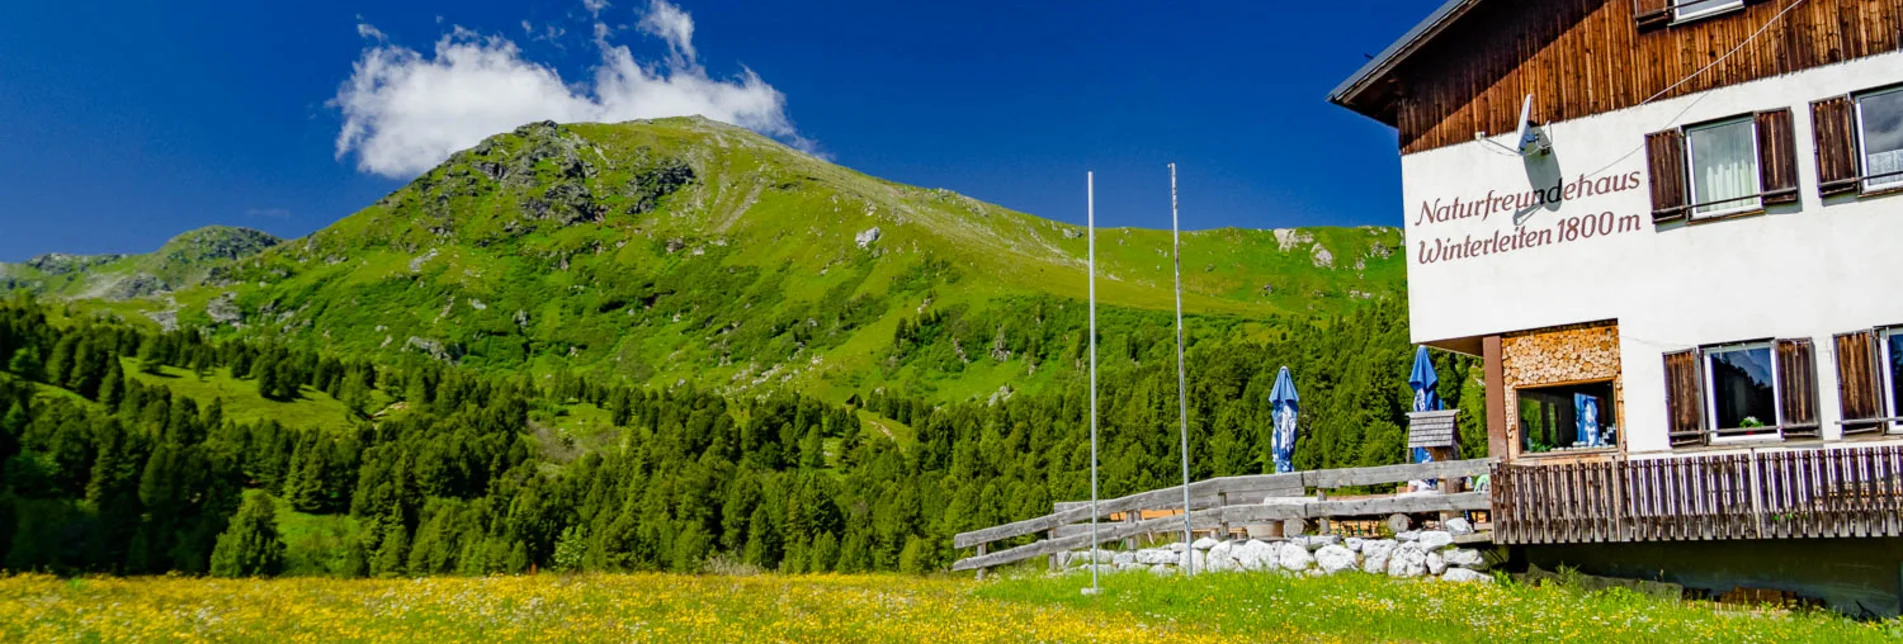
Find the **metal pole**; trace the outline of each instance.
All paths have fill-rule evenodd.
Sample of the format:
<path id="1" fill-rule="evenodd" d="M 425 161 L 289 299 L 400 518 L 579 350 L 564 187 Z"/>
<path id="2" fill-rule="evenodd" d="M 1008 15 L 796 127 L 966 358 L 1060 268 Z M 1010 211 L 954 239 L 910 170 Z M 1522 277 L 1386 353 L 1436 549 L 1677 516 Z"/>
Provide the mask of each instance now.
<path id="1" fill-rule="evenodd" d="M 1091 557 L 1092 585 L 1089 593 L 1093 595 L 1100 593 L 1099 578 L 1100 555 L 1097 529 L 1098 517 L 1098 399 L 1097 376 L 1097 332 L 1095 272 L 1094 205 L 1094 172 L 1087 172 L 1087 209 L 1089 317 L 1090 385 L 1091 499 Z"/>
<path id="2" fill-rule="evenodd" d="M 1187 436 L 1187 401 L 1185 369 L 1180 240 L 1177 194 L 1176 165 L 1172 162 L 1169 166 L 1171 175 L 1172 235 L 1174 262 L 1179 401 L 1179 408 L 1184 508 L 1184 568 L 1187 576 L 1195 575 L 1192 541 L 1191 503 L 1189 457 L 1189 444 Z"/>

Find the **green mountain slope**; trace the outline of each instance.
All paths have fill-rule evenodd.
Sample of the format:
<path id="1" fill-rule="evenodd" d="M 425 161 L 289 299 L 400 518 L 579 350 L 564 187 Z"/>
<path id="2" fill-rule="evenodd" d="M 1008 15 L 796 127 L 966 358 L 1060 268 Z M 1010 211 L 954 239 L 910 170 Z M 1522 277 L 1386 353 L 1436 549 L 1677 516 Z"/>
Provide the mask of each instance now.
<path id="1" fill-rule="evenodd" d="M 251 257 L 283 241 L 271 235 L 248 228 L 212 226 L 187 232 L 173 238 L 157 251 L 142 255 L 76 255 L 49 253 L 18 264 L 0 264 L 0 291 L 22 289 L 36 294 L 111 301 L 121 301 L 160 295 L 205 283 L 219 269 L 237 260 Z"/>
<path id="2" fill-rule="evenodd" d="M 898 383 L 935 398 L 968 398 L 1001 390 L 1034 389 L 1077 373 L 1084 318 L 1086 240 L 1082 228 L 1025 215 L 947 191 L 897 185 L 813 158 L 751 132 L 695 118 L 614 124 L 531 124 L 465 151 L 375 204 L 307 238 L 279 244 L 218 271 L 218 279 L 134 302 L 155 319 L 230 335 L 280 337 L 301 345 L 352 355 L 415 353 L 480 369 L 529 371 L 547 376 L 574 369 L 663 387 L 686 381 L 731 392 L 792 386 L 836 401 Z M 1387 227 L 1295 230 L 1213 230 L 1183 235 L 1185 303 L 1197 338 L 1271 334 L 1281 318 L 1336 314 L 1402 287 L 1399 231 Z M 1140 363 L 1165 339 L 1172 298 L 1168 231 L 1111 229 L 1099 231 L 1100 292 L 1111 350 Z M 79 269 L 49 293 L 99 298 L 95 285 L 122 258 Z"/>

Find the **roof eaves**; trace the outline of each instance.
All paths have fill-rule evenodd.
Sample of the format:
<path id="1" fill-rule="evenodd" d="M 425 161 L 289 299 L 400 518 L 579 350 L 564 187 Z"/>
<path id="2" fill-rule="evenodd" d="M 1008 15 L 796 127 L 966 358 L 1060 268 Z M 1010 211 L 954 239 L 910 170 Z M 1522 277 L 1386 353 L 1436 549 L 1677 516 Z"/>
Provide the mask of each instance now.
<path id="1" fill-rule="evenodd" d="M 1455 20 L 1479 3 L 1481 0 L 1448 0 L 1427 18 L 1415 26 L 1330 92 L 1328 100 L 1333 103 L 1360 112 L 1352 103 L 1353 99 L 1377 80 L 1385 76 Z M 1367 114 L 1378 119 L 1377 115 Z"/>

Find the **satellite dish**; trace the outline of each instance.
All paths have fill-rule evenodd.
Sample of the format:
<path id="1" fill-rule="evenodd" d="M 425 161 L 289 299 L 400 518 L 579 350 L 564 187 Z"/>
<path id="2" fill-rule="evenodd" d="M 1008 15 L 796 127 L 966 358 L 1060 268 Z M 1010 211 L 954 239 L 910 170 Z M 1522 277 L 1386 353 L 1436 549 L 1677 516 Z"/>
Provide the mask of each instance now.
<path id="1" fill-rule="evenodd" d="M 1476 133 L 1476 139 L 1484 142 L 1505 153 L 1523 157 L 1546 153 L 1551 150 L 1551 144 L 1540 128 L 1535 127 L 1531 120 L 1531 114 L 1533 103 L 1533 94 L 1527 94 L 1524 100 L 1514 140 L 1514 146 L 1510 147 L 1503 145 L 1488 138 L 1482 133 Z"/>
<path id="2" fill-rule="evenodd" d="M 1544 137 L 1543 129 L 1534 127 L 1531 118 L 1533 96 L 1529 93 L 1525 98 L 1520 116 L 1519 134 L 1516 138 L 1517 142 L 1517 152 L 1522 156 L 1529 156 L 1549 152 L 1552 144 Z"/>

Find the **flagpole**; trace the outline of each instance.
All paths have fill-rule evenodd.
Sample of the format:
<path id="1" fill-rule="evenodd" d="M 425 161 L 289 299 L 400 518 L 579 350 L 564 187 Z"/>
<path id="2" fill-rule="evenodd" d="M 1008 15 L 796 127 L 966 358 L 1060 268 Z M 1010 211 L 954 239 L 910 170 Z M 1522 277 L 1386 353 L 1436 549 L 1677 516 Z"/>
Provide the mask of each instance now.
<path id="1" fill-rule="evenodd" d="M 1191 500 L 1190 491 L 1189 446 L 1187 435 L 1187 401 L 1185 369 L 1180 240 L 1177 192 L 1176 164 L 1170 162 L 1172 223 L 1172 238 L 1174 262 L 1179 401 L 1179 411 L 1184 508 L 1184 568 L 1187 576 L 1193 576 L 1195 572 L 1192 543 Z"/>
<path id="2" fill-rule="evenodd" d="M 1094 172 L 1087 172 L 1088 289 L 1089 295 L 1090 406 L 1091 478 L 1091 559 L 1092 585 L 1088 592 L 1092 595 L 1100 593 L 1099 578 L 1100 555 L 1097 526 L 1098 520 L 1098 399 L 1097 376 L 1097 328 L 1095 274 L 1094 200 Z"/>

